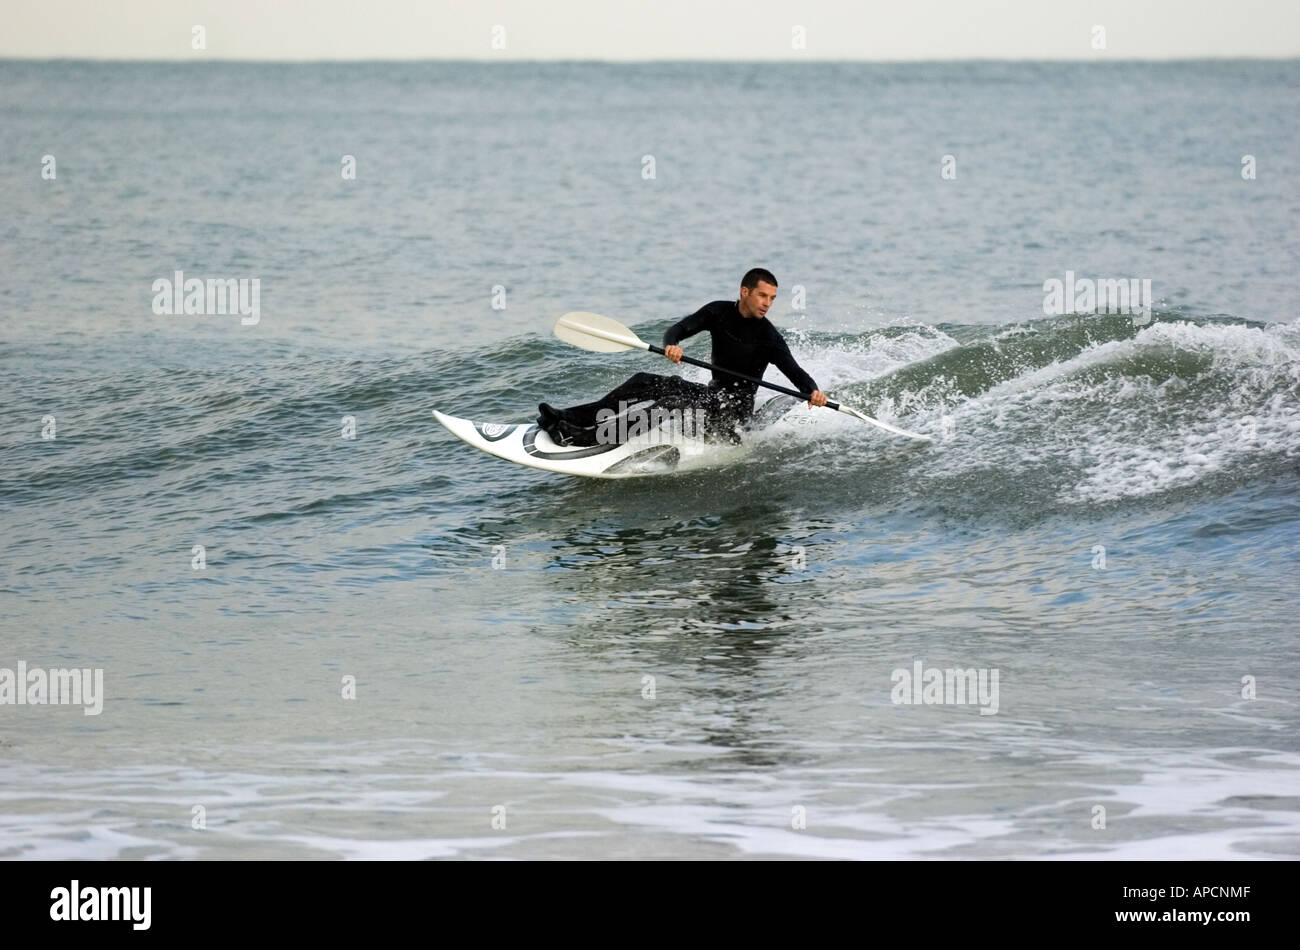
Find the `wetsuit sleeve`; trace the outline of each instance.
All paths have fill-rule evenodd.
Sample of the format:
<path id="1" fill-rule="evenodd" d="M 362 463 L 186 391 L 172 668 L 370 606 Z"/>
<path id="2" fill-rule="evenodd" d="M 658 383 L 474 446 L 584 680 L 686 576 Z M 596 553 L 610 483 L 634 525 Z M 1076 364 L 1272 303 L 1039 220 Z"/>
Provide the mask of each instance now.
<path id="1" fill-rule="evenodd" d="M 799 366 L 790 351 L 784 339 L 777 334 L 772 344 L 772 352 L 771 361 L 802 393 L 811 393 L 819 388 L 813 378 Z"/>
<path id="2" fill-rule="evenodd" d="M 705 330 L 711 330 L 715 321 L 715 315 L 710 309 L 710 305 L 706 305 L 695 313 L 679 321 L 668 328 L 664 333 L 662 346 L 678 345 L 681 340 Z"/>

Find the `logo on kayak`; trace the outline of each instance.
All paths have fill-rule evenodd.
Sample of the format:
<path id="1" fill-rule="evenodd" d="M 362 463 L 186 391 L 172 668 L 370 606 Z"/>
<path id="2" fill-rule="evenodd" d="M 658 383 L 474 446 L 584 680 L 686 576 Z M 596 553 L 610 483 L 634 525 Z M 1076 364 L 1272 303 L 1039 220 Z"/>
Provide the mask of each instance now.
<path id="1" fill-rule="evenodd" d="M 511 424 L 504 424 L 486 423 L 476 426 L 481 434 L 486 438 L 494 441 L 500 439 L 511 431 L 515 426 Z"/>

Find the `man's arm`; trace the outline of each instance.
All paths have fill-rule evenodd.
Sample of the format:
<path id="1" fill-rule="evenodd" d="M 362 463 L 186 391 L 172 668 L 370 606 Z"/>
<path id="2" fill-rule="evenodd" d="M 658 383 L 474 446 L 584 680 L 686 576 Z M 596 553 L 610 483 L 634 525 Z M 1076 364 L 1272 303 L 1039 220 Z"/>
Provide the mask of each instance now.
<path id="1" fill-rule="evenodd" d="M 798 365 L 783 338 L 776 332 L 775 337 L 773 359 L 771 360 L 791 382 L 802 391 L 810 394 L 809 406 L 825 406 L 828 400 L 825 394 L 821 392 L 814 380 Z"/>
<path id="2" fill-rule="evenodd" d="M 707 329 L 711 330 L 716 317 L 707 305 L 695 313 L 675 323 L 666 330 L 663 337 L 663 345 L 666 357 L 673 362 L 680 363 L 683 353 L 682 348 L 678 345 L 681 340 Z"/>
<path id="3" fill-rule="evenodd" d="M 819 387 L 810 375 L 799 366 L 790 351 L 785 341 L 778 335 L 774 341 L 772 362 L 801 392 L 810 393 L 819 391 Z"/>
<path id="4" fill-rule="evenodd" d="M 666 347 L 679 345 L 680 341 L 704 330 L 711 329 L 714 321 L 714 315 L 709 309 L 708 304 L 693 314 L 684 318 L 671 326 L 664 333 L 662 345 Z"/>

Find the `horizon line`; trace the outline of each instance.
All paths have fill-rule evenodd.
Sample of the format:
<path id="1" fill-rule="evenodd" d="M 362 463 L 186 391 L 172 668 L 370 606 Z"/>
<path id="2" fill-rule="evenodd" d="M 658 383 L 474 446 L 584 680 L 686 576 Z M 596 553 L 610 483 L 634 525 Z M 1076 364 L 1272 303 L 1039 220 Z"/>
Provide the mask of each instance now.
<path id="1" fill-rule="evenodd" d="M 246 57 L 211 56 L 203 54 L 162 58 L 137 58 L 0 54 L 0 62 L 50 63 L 145 64 L 204 64 L 314 65 L 419 64 L 437 63 L 479 65 L 629 65 L 672 64 L 747 65 L 906 65 L 974 63 L 1061 64 L 1105 65 L 1111 63 L 1300 62 L 1300 53 L 1283 56 L 1226 55 L 1222 56 L 1114 57 L 1102 55 L 1043 59 L 1031 57 L 985 57 L 981 56 L 883 59 L 821 59 L 808 57 L 752 59 L 728 58 L 717 59 L 693 58 L 604 59 L 583 57 L 527 58 L 484 57 L 314 58 L 274 59 Z"/>

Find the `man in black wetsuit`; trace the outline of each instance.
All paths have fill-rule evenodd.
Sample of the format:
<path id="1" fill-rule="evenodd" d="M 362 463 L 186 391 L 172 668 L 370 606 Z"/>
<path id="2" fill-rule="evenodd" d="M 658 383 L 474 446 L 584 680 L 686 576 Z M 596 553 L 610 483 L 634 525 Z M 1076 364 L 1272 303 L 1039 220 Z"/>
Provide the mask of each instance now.
<path id="1" fill-rule="evenodd" d="M 558 410 L 542 402 L 537 423 L 560 445 L 592 445 L 599 444 L 606 419 L 631 407 L 651 401 L 657 409 L 678 410 L 704 409 L 708 437 L 738 442 L 737 428 L 752 416 L 758 385 L 715 371 L 708 385 L 690 382 L 679 377 L 639 373 L 595 402 Z M 679 364 L 683 354 L 679 341 L 703 331 L 711 332 L 713 364 L 761 379 L 768 364 L 776 365 L 797 389 L 811 394 L 810 406 L 824 406 L 828 400 L 811 377 L 797 364 L 781 334 L 765 317 L 777 294 L 777 281 L 769 271 L 757 267 L 744 274 L 738 301 L 716 300 L 670 327 L 662 337 L 666 357 Z"/>

